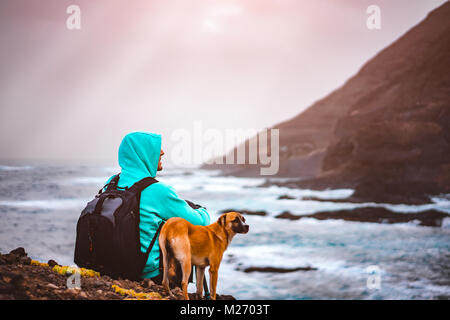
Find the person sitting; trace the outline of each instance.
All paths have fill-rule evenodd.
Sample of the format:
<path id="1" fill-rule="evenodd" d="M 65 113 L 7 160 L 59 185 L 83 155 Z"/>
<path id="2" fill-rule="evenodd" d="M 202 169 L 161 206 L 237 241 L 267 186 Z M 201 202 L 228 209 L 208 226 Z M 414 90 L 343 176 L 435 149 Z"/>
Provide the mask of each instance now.
<path id="1" fill-rule="evenodd" d="M 150 185 L 142 191 L 140 199 L 140 222 L 139 226 L 140 232 L 141 251 L 145 253 L 160 224 L 172 217 L 181 217 L 195 225 L 205 226 L 210 224 L 210 216 L 206 209 L 189 201 L 181 199 L 172 187 L 161 182 L 157 182 Z M 161 147 L 162 143 L 161 135 L 153 133 L 143 132 L 133 132 L 126 135 L 121 142 L 118 153 L 118 159 L 121 170 L 120 176 L 117 184 L 118 188 L 130 187 L 136 182 L 146 177 L 156 177 L 158 171 L 162 171 L 162 157 L 165 153 Z M 147 279 L 151 279 L 156 283 L 161 283 L 162 277 L 160 266 L 160 250 L 157 240 L 150 252 L 146 263 L 142 273 L 142 278 Z M 112 176 L 107 183 L 114 177 Z"/>

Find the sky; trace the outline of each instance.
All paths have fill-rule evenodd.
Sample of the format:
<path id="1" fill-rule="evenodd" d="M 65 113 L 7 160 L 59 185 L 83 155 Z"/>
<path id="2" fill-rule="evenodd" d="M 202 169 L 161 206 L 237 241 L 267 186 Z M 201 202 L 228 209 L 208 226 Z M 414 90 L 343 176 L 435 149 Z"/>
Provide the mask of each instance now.
<path id="1" fill-rule="evenodd" d="M 326 0 L 317 1 L 297 0 L 195 0 L 191 1 L 171 0 L 158 1 L 140 0 L 39 0 L 35 1 L 1 0 L 0 8 L 0 163 L 13 160 L 29 161 L 100 162 L 115 163 L 121 138 L 128 132 L 143 131 L 161 133 L 166 156 L 180 142 L 173 139 L 177 132 L 194 133 L 195 128 L 220 130 L 247 129 L 261 130 L 293 117 L 340 86 L 360 69 L 364 63 L 426 17 L 427 13 L 446 1 L 440 0 Z M 365 23 L 371 14 L 365 12 L 371 4 L 380 7 L 380 29 L 370 30 Z M 72 4 L 80 8 L 80 29 L 68 29 L 67 24 L 74 17 L 67 9 Z"/>

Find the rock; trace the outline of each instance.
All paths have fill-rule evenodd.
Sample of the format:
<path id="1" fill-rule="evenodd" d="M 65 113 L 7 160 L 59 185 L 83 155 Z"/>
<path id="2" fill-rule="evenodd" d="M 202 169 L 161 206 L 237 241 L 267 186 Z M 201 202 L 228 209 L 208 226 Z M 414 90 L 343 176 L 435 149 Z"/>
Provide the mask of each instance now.
<path id="1" fill-rule="evenodd" d="M 145 288 L 149 288 L 155 285 L 155 281 L 154 283 L 151 279 L 144 279 L 143 281 L 142 279 L 141 285 Z"/>
<path id="2" fill-rule="evenodd" d="M 19 247 L 15 249 L 10 252 L 10 254 L 17 255 L 15 256 L 22 257 L 27 256 L 27 255 L 24 248 L 23 247 Z"/>
<path id="3" fill-rule="evenodd" d="M 66 289 L 66 292 L 73 294 L 75 294 L 75 295 L 79 293 L 81 290 L 81 288 L 74 287 L 76 288 L 70 288 Z"/>
<path id="4" fill-rule="evenodd" d="M 231 295 L 223 295 L 217 294 L 216 297 L 217 300 L 236 300 L 236 298 L 235 298 Z"/>
<path id="5" fill-rule="evenodd" d="M 90 283 L 92 287 L 97 287 L 95 288 L 102 287 L 105 285 L 104 281 L 97 280 L 93 279 Z"/>
<path id="6" fill-rule="evenodd" d="M 280 214 L 276 216 L 275 217 L 275 218 L 282 219 L 297 220 L 301 218 L 301 216 L 294 215 L 291 213 L 287 211 L 285 211 Z"/>
<path id="7" fill-rule="evenodd" d="M 396 223 L 402 223 L 411 222 L 417 220 L 421 226 L 427 226 L 440 227 L 444 218 L 450 217 L 448 214 L 434 210 L 429 210 L 417 213 L 397 213 L 381 207 L 362 207 L 351 210 L 328 211 L 315 213 L 308 215 L 295 215 L 289 212 L 284 212 L 281 214 L 276 216 L 275 218 L 282 219 L 296 220 L 304 218 L 314 218 L 319 220 L 338 219 L 349 221 L 380 223 L 387 223 L 391 224 Z"/>
<path id="8" fill-rule="evenodd" d="M 242 270 L 246 273 L 255 272 L 276 273 L 286 273 L 300 271 L 314 271 L 319 269 L 311 267 L 306 267 L 287 268 L 275 267 L 249 267 Z"/>
<path id="9" fill-rule="evenodd" d="M 226 209 L 221 211 L 220 212 L 220 213 L 233 212 L 238 212 L 242 214 L 248 215 L 265 216 L 267 215 L 267 212 L 263 211 L 259 211 L 243 210 Z"/>
<path id="10" fill-rule="evenodd" d="M 9 253 L 11 254 L 4 255 L 3 258 L 4 263 L 2 264 L 13 264 L 19 261 L 19 256 Z"/>
<path id="11" fill-rule="evenodd" d="M 287 200 L 292 200 L 296 198 L 288 195 L 281 195 L 276 199 L 280 200 L 284 200 L 282 199 Z"/>
<path id="12" fill-rule="evenodd" d="M 32 260 L 32 259 L 26 256 L 24 256 L 20 258 L 19 262 L 22 264 L 26 265 L 30 265 L 30 264 Z"/>
<path id="13" fill-rule="evenodd" d="M 52 268 L 57 265 L 59 266 L 59 265 L 56 261 L 51 259 L 52 260 L 48 260 L 48 265 Z"/>
<path id="14" fill-rule="evenodd" d="M 47 288 L 48 287 L 52 289 L 58 289 L 60 288 L 52 283 L 48 283 L 50 284 L 47 284 Z"/>
<path id="15" fill-rule="evenodd" d="M 171 289 L 172 294 L 179 299 L 183 299 L 183 293 L 181 288 L 177 287 L 173 288 L 175 289 Z"/>

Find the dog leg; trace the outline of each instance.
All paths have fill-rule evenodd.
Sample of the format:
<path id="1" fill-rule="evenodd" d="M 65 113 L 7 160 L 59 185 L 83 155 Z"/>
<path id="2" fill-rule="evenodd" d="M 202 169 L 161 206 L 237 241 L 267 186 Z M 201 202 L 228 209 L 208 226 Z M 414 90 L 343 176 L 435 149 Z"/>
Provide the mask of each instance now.
<path id="1" fill-rule="evenodd" d="M 189 300 L 187 288 L 189 279 L 191 272 L 191 250 L 190 246 L 189 239 L 186 234 L 186 237 L 174 238 L 170 240 L 170 244 L 176 260 L 179 262 L 182 270 L 182 279 L 181 283 L 183 294 L 184 300 Z"/>
<path id="2" fill-rule="evenodd" d="M 203 298 L 203 288 L 204 274 L 205 268 L 203 267 L 196 266 L 196 291 L 197 299 L 200 300 Z"/>
<path id="3" fill-rule="evenodd" d="M 216 289 L 218 277 L 218 267 L 211 265 L 209 269 L 210 279 L 210 284 L 211 298 L 212 300 L 216 300 Z"/>
<path id="4" fill-rule="evenodd" d="M 169 250 L 168 254 L 169 254 L 168 264 L 169 263 L 168 273 L 168 277 L 171 289 L 182 286 L 177 283 L 180 283 L 182 281 L 178 281 L 177 276 L 177 262 L 174 257 L 172 253 L 171 255 Z M 181 273 L 181 268 L 180 271 Z"/>
<path id="5" fill-rule="evenodd" d="M 163 287 L 170 296 L 170 297 L 175 298 L 175 297 L 172 293 L 169 286 L 169 280 L 168 276 L 169 270 L 169 262 L 168 251 L 166 247 L 166 243 L 165 238 L 164 236 L 160 236 L 159 239 L 160 246 L 162 254 L 163 264 L 163 276 L 162 285 Z"/>
<path id="6" fill-rule="evenodd" d="M 182 272 L 182 286 L 183 296 L 185 300 L 189 300 L 188 291 L 188 283 L 191 271 L 191 260 L 190 256 L 186 256 L 181 262 Z"/>

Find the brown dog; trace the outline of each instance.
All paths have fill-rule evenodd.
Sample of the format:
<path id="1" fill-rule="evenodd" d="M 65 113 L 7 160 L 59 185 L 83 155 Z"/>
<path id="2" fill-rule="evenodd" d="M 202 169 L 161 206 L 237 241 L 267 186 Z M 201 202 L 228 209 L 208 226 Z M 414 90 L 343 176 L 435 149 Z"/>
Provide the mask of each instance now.
<path id="1" fill-rule="evenodd" d="M 169 266 L 169 261 L 174 262 L 174 259 L 180 263 L 182 271 L 182 285 L 183 295 L 186 300 L 189 299 L 187 291 L 188 281 L 191 271 L 191 265 L 196 265 L 197 298 L 202 299 L 203 281 L 205 268 L 209 265 L 211 296 L 212 299 L 216 299 L 216 290 L 218 275 L 218 271 L 222 258 L 224 252 L 234 236 L 238 233 L 247 233 L 250 227 L 245 223 L 245 219 L 239 212 L 229 212 L 221 215 L 217 221 L 207 226 L 196 226 L 181 218 L 170 218 L 164 225 L 159 236 L 159 244 L 162 252 L 163 260 L 163 277 L 162 284 L 167 292 L 173 297 L 169 287 L 169 280 L 168 278 L 169 268 L 173 269 L 173 266 Z"/>

